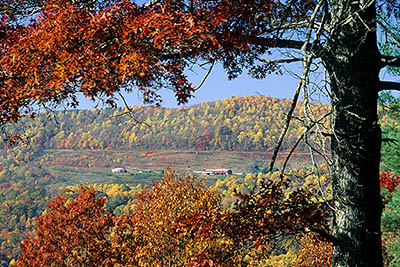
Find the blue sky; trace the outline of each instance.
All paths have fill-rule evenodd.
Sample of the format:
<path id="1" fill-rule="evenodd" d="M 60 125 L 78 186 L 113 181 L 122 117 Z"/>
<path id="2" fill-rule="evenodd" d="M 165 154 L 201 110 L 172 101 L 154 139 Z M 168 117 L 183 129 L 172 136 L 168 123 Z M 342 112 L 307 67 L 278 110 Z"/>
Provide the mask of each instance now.
<path id="1" fill-rule="evenodd" d="M 244 72 L 241 76 L 233 80 L 229 81 L 221 65 L 216 64 L 203 86 L 194 94 L 194 98 L 190 99 L 189 103 L 181 106 L 191 106 L 206 101 L 216 101 L 233 96 L 250 96 L 259 94 L 271 97 L 286 98 L 292 98 L 298 82 L 298 79 L 288 74 L 279 75 L 275 74 L 269 75 L 266 79 L 258 80 L 252 78 Z M 175 97 L 173 92 L 162 88 L 159 92 L 163 98 L 162 107 L 174 108 L 178 107 Z M 124 97 L 130 106 L 144 105 L 141 96 L 135 90 L 129 94 L 124 93 Z M 198 70 L 200 71 L 187 73 L 194 85 L 198 85 L 205 75 L 206 70 Z M 94 107 L 95 104 L 82 96 L 79 98 L 80 102 L 79 109 L 89 109 Z M 382 79 L 398 82 L 399 78 L 389 74 L 384 69 L 381 73 Z M 298 73 L 302 71 L 298 64 L 287 65 L 290 71 Z M 327 102 L 326 98 L 315 99 L 323 102 Z M 122 100 L 118 102 L 118 106 L 123 106 Z M 394 92 L 394 95 L 400 96 L 399 92 Z"/>
<path id="2" fill-rule="evenodd" d="M 194 98 L 190 99 L 189 103 L 181 106 L 188 106 L 198 104 L 205 101 L 216 101 L 233 96 L 255 95 L 259 94 L 272 97 L 285 98 L 290 98 L 293 96 L 298 80 L 290 75 L 286 74 L 282 75 L 272 74 L 265 79 L 261 80 L 253 79 L 244 71 L 242 75 L 235 79 L 229 81 L 221 65 L 216 64 L 211 73 L 201 88 L 194 93 Z M 173 91 L 162 89 L 159 92 L 163 99 L 162 107 L 178 107 Z M 128 94 L 124 93 L 124 97 L 130 106 L 144 105 L 141 96 L 136 90 Z M 207 70 L 200 70 L 192 71 L 188 71 L 187 74 L 191 82 L 196 86 L 201 82 Z M 92 108 L 95 104 L 82 96 L 79 98 L 81 105 L 77 108 L 84 109 Z M 119 106 L 123 106 L 123 101 L 118 101 Z M 291 70 L 298 70 L 298 68 L 292 68 Z"/>
<path id="3" fill-rule="evenodd" d="M 214 101 L 233 96 L 255 95 L 260 94 L 273 97 L 284 98 L 291 98 L 295 90 L 298 81 L 293 77 L 289 75 L 271 75 L 262 80 L 257 80 L 244 73 L 236 79 L 228 81 L 226 74 L 221 66 L 217 64 L 214 68 L 201 88 L 194 93 L 194 98 L 190 99 L 189 103 L 183 106 L 198 104 L 204 101 Z M 173 92 L 163 88 L 160 92 L 164 100 L 161 106 L 168 107 L 176 107 L 178 106 Z M 197 86 L 201 81 L 207 71 L 191 72 L 186 72 L 193 84 Z M 142 103 L 136 92 L 126 96 L 126 98 L 130 105 L 137 105 Z"/>

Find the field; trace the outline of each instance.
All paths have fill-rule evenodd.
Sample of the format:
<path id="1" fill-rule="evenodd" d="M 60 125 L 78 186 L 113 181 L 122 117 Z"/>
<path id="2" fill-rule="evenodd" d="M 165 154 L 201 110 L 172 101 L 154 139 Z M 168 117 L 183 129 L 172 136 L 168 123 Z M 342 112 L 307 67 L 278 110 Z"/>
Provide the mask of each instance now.
<path id="1" fill-rule="evenodd" d="M 85 183 L 109 183 L 150 184 L 156 179 L 161 176 L 163 170 L 169 167 L 180 173 L 185 173 L 192 174 L 194 170 L 212 168 L 223 168 L 232 169 L 234 173 L 254 173 L 268 166 L 272 153 L 252 152 L 210 151 L 179 151 L 175 150 L 157 151 L 128 151 L 62 150 L 46 150 L 41 158 L 41 163 L 53 176 L 62 177 L 65 182 L 56 185 L 58 186 Z M 298 153 L 293 155 L 288 165 L 288 169 L 303 167 L 310 164 L 310 155 L 302 153 Z M 281 168 L 283 162 L 286 157 L 287 153 L 282 153 L 276 163 L 276 168 Z M 127 173 L 116 174 L 111 172 L 111 168 L 121 167 L 127 170 Z M 221 176 L 209 176 L 207 180 L 210 184 L 217 180 Z"/>

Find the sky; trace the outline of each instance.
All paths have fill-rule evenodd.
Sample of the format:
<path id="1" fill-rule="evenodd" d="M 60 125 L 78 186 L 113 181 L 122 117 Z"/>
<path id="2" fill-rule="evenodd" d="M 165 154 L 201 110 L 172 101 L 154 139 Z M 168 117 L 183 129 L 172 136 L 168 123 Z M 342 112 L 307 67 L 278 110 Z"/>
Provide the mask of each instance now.
<path id="1" fill-rule="evenodd" d="M 183 105 L 178 106 L 173 92 L 162 88 L 159 92 L 163 99 L 161 106 L 168 108 L 175 108 L 195 105 L 205 101 L 216 101 L 233 96 L 251 96 L 260 94 L 271 97 L 276 97 L 281 99 L 286 98 L 292 98 L 299 79 L 287 73 L 280 75 L 276 74 L 272 74 L 261 80 L 252 78 L 244 72 L 241 76 L 233 80 L 229 80 L 221 65 L 217 63 L 201 88 L 194 93 L 194 97 L 190 99 L 188 103 Z M 140 94 L 135 90 L 129 94 L 123 93 L 125 99 L 129 106 L 145 105 Z M 195 72 L 187 72 L 190 81 L 196 86 L 201 82 L 207 70 L 199 70 Z M 96 104 L 81 95 L 79 98 L 80 104 L 77 109 L 93 109 Z M 399 77 L 388 74 L 384 69 L 381 73 L 381 79 L 392 81 L 399 81 Z M 302 71 L 301 66 L 294 64 L 288 66 L 289 70 L 298 74 Z M 328 101 L 326 98 L 322 97 L 315 100 L 327 103 Z M 124 106 L 123 102 L 120 98 L 117 106 Z M 396 96 L 400 96 L 399 92 L 392 92 Z"/>
<path id="2" fill-rule="evenodd" d="M 227 75 L 220 64 L 216 64 L 212 71 L 201 88 L 194 93 L 194 97 L 190 99 L 188 103 L 183 105 L 178 105 L 173 92 L 163 88 L 159 92 L 163 100 L 160 106 L 168 108 L 175 108 L 195 105 L 207 101 L 216 101 L 233 96 L 245 96 L 262 95 L 270 97 L 276 97 L 281 99 L 288 98 L 292 98 L 299 80 L 288 72 L 281 75 L 276 74 L 272 74 L 261 80 L 254 79 L 248 75 L 245 70 L 237 79 L 228 80 Z M 140 94 L 135 90 L 130 93 L 123 93 L 125 99 L 129 106 L 134 106 L 145 105 Z M 199 69 L 195 71 L 186 71 L 190 81 L 196 86 L 200 83 L 207 71 Z M 97 104 L 82 96 L 79 97 L 80 104 L 77 109 L 92 109 Z M 388 74 L 384 69 L 381 73 L 381 79 L 392 81 L 399 81 L 399 77 Z M 301 64 L 295 64 L 285 65 L 290 71 L 298 74 L 302 73 Z M 327 98 L 322 96 L 313 100 L 328 103 Z M 117 106 L 124 106 L 122 99 L 118 99 Z M 400 96 L 399 92 L 392 92 L 396 96 Z"/>
<path id="3" fill-rule="evenodd" d="M 160 106 L 172 108 L 195 105 L 205 101 L 216 101 L 233 96 L 250 96 L 259 94 L 271 97 L 286 98 L 290 98 L 293 96 L 298 80 L 290 75 L 280 75 L 272 74 L 265 79 L 261 80 L 252 79 L 249 75 L 244 74 L 233 80 L 229 81 L 221 65 L 216 64 L 212 71 L 201 88 L 194 93 L 194 97 L 190 99 L 188 104 L 178 106 L 173 92 L 166 89 L 161 89 L 159 93 L 162 97 L 163 101 Z M 125 99 L 130 106 L 144 105 L 141 96 L 135 89 L 132 93 L 123 93 Z M 188 71 L 187 74 L 191 82 L 196 86 L 200 83 L 207 71 L 192 72 Z M 79 109 L 91 109 L 95 104 L 82 96 L 79 97 L 80 103 Z M 118 105 L 123 107 L 123 102 L 119 98 Z"/>
<path id="4" fill-rule="evenodd" d="M 162 97 L 163 101 L 160 106 L 171 108 L 175 108 L 183 106 L 189 106 L 198 104 L 205 101 L 216 101 L 233 96 L 250 96 L 259 94 L 271 97 L 284 98 L 292 98 L 298 83 L 298 78 L 286 73 L 282 75 L 272 74 L 261 80 L 257 80 L 252 78 L 244 71 L 242 75 L 233 80 L 229 80 L 221 65 L 216 64 L 208 78 L 200 89 L 194 93 L 194 97 L 190 99 L 187 104 L 178 106 L 173 92 L 162 88 L 159 93 Z M 125 99 L 129 106 L 133 106 L 144 105 L 141 95 L 135 89 L 130 94 L 123 93 Z M 186 73 L 191 81 L 196 86 L 200 83 L 207 71 L 199 68 L 194 71 L 187 71 Z M 79 109 L 92 109 L 96 104 L 83 96 L 79 96 Z M 292 72 L 297 73 L 298 75 L 302 73 L 301 63 L 292 63 L 285 66 Z M 400 79 L 388 74 L 384 69 L 380 76 L 386 80 L 397 81 Z M 324 102 L 328 102 L 327 97 L 320 97 L 313 100 Z M 124 106 L 123 102 L 120 98 L 117 102 L 118 106 Z M 141 4 L 148 0 L 136 0 L 137 3 Z M 399 92 L 393 93 L 398 96 Z"/>

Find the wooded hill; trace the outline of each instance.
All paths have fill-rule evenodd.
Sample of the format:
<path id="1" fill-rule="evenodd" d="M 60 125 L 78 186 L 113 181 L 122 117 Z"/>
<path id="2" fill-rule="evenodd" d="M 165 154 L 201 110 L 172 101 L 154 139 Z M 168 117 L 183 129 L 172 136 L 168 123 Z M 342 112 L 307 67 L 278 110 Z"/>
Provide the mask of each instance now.
<path id="1" fill-rule="evenodd" d="M 290 98 L 283 100 L 261 96 L 247 97 L 233 97 L 216 102 L 207 102 L 196 106 L 173 109 L 150 107 L 130 107 L 133 117 L 129 117 L 127 108 L 118 109 L 61 111 L 39 114 L 35 120 L 25 120 L 18 124 L 10 126 L 6 131 L 23 133 L 24 137 L 16 147 L 0 150 L 0 247 L 0 264 L 6 264 L 19 253 L 19 242 L 35 228 L 34 217 L 39 216 L 45 208 L 51 196 L 57 193 L 48 189 L 74 182 L 63 172 L 57 171 L 51 167 L 60 164 L 67 165 L 72 172 L 74 162 L 83 163 L 87 171 L 80 175 L 99 175 L 102 171 L 107 172 L 115 160 L 124 166 L 139 159 L 131 156 L 144 154 L 145 159 L 154 154 L 139 151 L 164 150 L 185 150 L 211 150 L 206 152 L 211 154 L 213 150 L 260 151 L 264 153 L 273 148 L 280 133 L 286 113 L 291 102 Z M 300 120 L 294 120 L 283 143 L 282 149 L 286 150 L 295 143 L 304 130 Z M 323 114 L 328 111 L 328 106 L 319 103 L 314 105 L 315 114 Z M 74 158 L 60 158 L 57 151 L 65 149 L 74 149 L 74 153 L 67 152 Z M 109 179 L 106 183 L 114 183 L 123 178 L 137 181 L 136 177 L 126 176 Z M 304 144 L 299 144 L 299 152 L 305 151 Z M 299 117 L 302 111 L 298 108 L 295 115 Z M 242 164 L 250 160 L 241 159 Z M 102 168 L 94 171 L 92 167 Z M 190 164 L 183 159 L 184 164 Z M 56 159 L 62 162 L 57 164 Z M 133 150 L 139 150 L 133 154 Z"/>
<path id="2" fill-rule="evenodd" d="M 290 104 L 290 99 L 282 100 L 260 96 L 234 97 L 216 102 L 209 102 L 188 108 L 174 109 L 147 107 L 130 107 L 134 114 L 134 119 L 124 114 L 128 109 L 93 111 L 89 110 L 61 111 L 50 114 L 41 114 L 35 121 L 29 121 L 13 126 L 15 130 L 24 131 L 29 138 L 12 149 L 0 151 L 0 265 L 9 263 L 20 252 L 18 243 L 36 228 L 34 217 L 40 216 L 50 200 L 59 191 L 49 191 L 48 188 L 55 188 L 72 182 L 66 175 L 60 175 L 51 168 L 57 159 L 64 160 L 60 155 L 58 149 L 75 149 L 66 151 L 74 157 L 78 155 L 77 159 L 68 166 L 75 162 L 87 163 L 94 162 L 111 162 L 109 156 L 116 160 L 134 161 L 138 161 L 134 153 L 123 150 L 138 150 L 138 156 L 145 158 L 156 154 L 145 149 L 185 149 L 208 150 L 199 154 L 206 153 L 210 160 L 215 158 L 208 155 L 214 149 L 229 150 L 259 150 L 263 154 L 274 146 L 282 127 L 285 116 Z M 400 99 L 389 99 L 381 103 L 381 123 L 384 137 L 388 139 L 400 139 L 398 115 Z M 115 185 L 101 185 L 101 191 L 109 195 L 109 206 L 117 213 L 122 212 L 129 201 L 135 199 L 127 197 L 125 182 L 130 176 L 107 178 L 107 182 Z M 231 206 L 236 186 L 239 192 L 246 192 L 247 188 L 251 189 L 258 178 L 250 176 L 224 179 L 214 184 L 224 197 L 222 203 L 227 206 Z M 393 141 L 383 143 L 382 156 L 383 168 L 399 173 L 398 162 L 399 144 Z M 300 119 L 292 120 L 290 129 L 282 146 L 286 150 L 295 143 L 304 130 Z M 313 106 L 313 114 L 321 116 L 328 111 L 328 106 L 318 103 Z M 93 170 L 88 163 L 86 175 L 99 176 L 102 169 Z M 131 196 L 141 188 L 130 184 Z M 299 144 L 299 152 L 305 151 L 305 144 Z M 300 118 L 302 110 L 296 108 L 296 117 Z M 393 186 L 392 179 L 387 179 L 386 185 Z M 121 191 L 123 195 L 108 192 L 113 190 Z M 102 167 L 94 164 L 97 168 L 111 168 L 107 164 Z M 42 153 L 46 149 L 55 149 L 49 152 Z M 243 155 L 240 159 L 242 164 L 245 160 Z M 138 124 L 134 120 L 145 121 Z M 78 171 L 69 167 L 69 171 Z M 105 181 L 95 181 L 101 184 Z M 385 225 L 391 225 L 389 220 Z"/>
<path id="3" fill-rule="evenodd" d="M 41 114 L 33 121 L 26 121 L 19 125 L 13 126 L 16 130 L 23 129 L 29 143 L 44 149 L 125 149 L 185 149 L 208 150 L 261 151 L 268 151 L 274 148 L 284 123 L 285 117 L 291 103 L 290 99 L 281 99 L 262 96 L 247 96 L 243 97 L 233 97 L 214 102 L 205 102 L 199 105 L 175 109 L 144 106 L 116 109 L 63 111 Z M 301 120 L 301 102 L 295 112 L 295 116 L 300 120 L 294 120 L 282 145 L 282 150 L 286 150 L 293 146 L 304 130 Z M 328 111 L 327 104 L 315 103 L 312 108 L 317 119 Z M 304 151 L 304 144 L 299 144 L 299 150 Z"/>

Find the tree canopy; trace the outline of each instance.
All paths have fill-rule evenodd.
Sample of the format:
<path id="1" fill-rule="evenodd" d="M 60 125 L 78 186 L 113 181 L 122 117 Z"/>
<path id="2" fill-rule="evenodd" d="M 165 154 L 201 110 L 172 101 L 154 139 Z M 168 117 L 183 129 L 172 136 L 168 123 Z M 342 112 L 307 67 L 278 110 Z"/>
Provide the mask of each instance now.
<path id="1" fill-rule="evenodd" d="M 315 260 L 325 263 L 330 261 L 331 247 L 325 240 L 306 234 L 305 229 L 317 227 L 320 231 L 328 226 L 325 203 L 316 199 L 310 188 L 292 189 L 278 180 L 272 181 L 262 186 L 263 190 L 258 196 L 251 194 L 240 194 L 240 204 L 230 211 L 222 206 L 220 194 L 211 187 L 206 186 L 203 180 L 198 180 L 190 176 L 180 177 L 173 171 L 167 170 L 161 178 L 153 184 L 151 190 L 145 189 L 136 195 L 136 200 L 129 212 L 116 216 L 106 209 L 104 197 L 99 197 L 93 187 L 82 186 L 77 188 L 74 199 L 59 195 L 51 202 L 46 212 L 37 219 L 38 229 L 21 243 L 22 252 L 16 262 L 17 266 L 53 265 L 64 266 L 72 265 L 77 266 L 140 266 L 245 266 L 268 263 L 268 258 L 286 247 L 297 245 L 284 244 L 289 236 L 295 239 L 308 251 L 308 255 L 293 255 L 293 261 L 286 262 L 295 267 L 298 263 L 306 265 Z M 260 206 L 267 212 L 261 212 Z M 281 223 L 284 217 L 286 223 Z"/>

